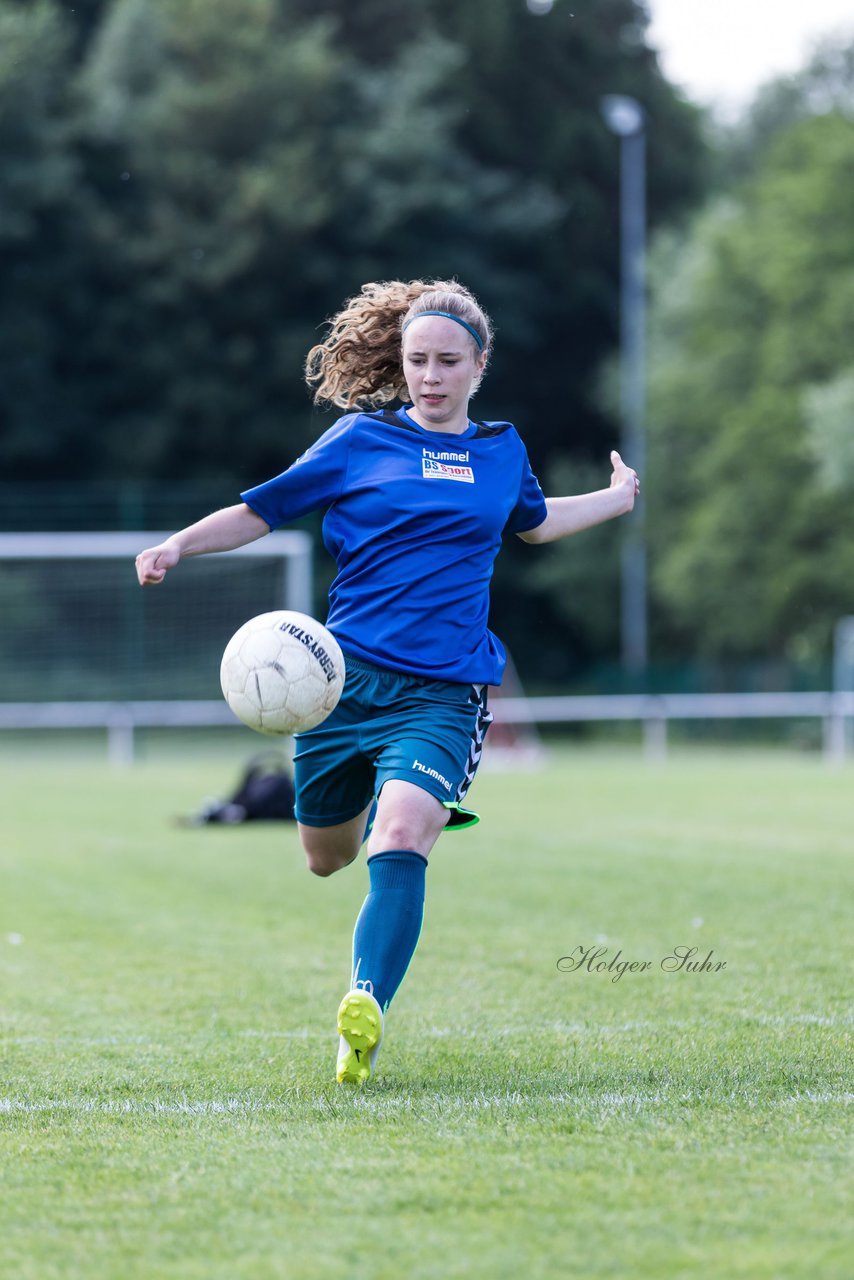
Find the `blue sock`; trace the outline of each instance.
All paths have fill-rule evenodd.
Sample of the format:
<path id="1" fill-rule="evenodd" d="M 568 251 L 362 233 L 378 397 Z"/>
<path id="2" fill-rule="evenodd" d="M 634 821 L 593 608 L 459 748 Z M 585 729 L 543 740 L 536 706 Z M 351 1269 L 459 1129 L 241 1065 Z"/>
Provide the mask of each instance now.
<path id="1" fill-rule="evenodd" d="M 403 979 L 416 948 L 422 926 L 427 858 L 412 850 L 392 850 L 373 855 L 367 862 L 370 878 L 370 888 L 356 923 L 353 938 L 353 986 L 369 989 L 385 1012 Z"/>

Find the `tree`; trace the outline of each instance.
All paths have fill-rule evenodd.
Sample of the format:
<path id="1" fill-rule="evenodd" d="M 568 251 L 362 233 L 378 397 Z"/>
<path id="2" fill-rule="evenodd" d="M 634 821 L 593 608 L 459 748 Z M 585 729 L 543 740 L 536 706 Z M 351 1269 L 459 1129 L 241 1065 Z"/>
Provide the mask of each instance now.
<path id="1" fill-rule="evenodd" d="M 74 431 L 73 413 L 59 414 L 52 390 L 56 383 L 55 365 L 61 360 L 60 336 L 65 305 L 64 287 L 69 275 L 69 226 L 67 212 L 78 177 L 78 166 L 70 144 L 68 78 L 70 59 L 68 35 L 56 9 L 46 0 L 22 8 L 5 0 L 0 5 L 0 428 L 0 468 L 8 476 L 28 459 L 41 469 L 60 439 Z M 33 433 L 33 420 L 39 420 L 40 431 Z"/>
<path id="2" fill-rule="evenodd" d="M 91 50 L 78 84 L 82 107 L 77 127 L 88 180 L 77 194 L 91 245 L 78 255 L 80 296 L 91 304 L 91 321 L 64 335 L 64 376 L 84 398 L 92 421 L 108 425 L 88 434 L 72 459 L 53 452 L 55 468 L 98 467 L 103 474 L 234 476 L 234 432 L 240 423 L 242 473 L 251 479 L 285 465 L 316 432 L 301 383 L 301 362 L 322 318 L 367 276 L 410 273 L 425 244 L 437 244 L 427 268 L 434 274 L 451 273 L 463 251 L 486 272 L 484 247 L 511 246 L 553 216 L 543 191 L 471 161 L 454 140 L 460 106 L 450 90 L 461 66 L 458 49 L 436 36 L 401 51 L 387 67 L 355 69 L 331 44 L 327 20 L 298 24 L 273 0 L 228 0 L 223 5 L 116 0 Z"/>
<path id="3" fill-rule="evenodd" d="M 854 114 L 854 42 L 846 43 L 829 36 L 817 43 L 805 67 L 794 74 L 773 78 L 761 87 L 742 118 L 729 128 L 720 131 L 718 142 L 718 163 L 721 181 L 726 184 L 746 179 L 776 139 L 798 122 L 833 112 L 851 118 Z"/>
<path id="4" fill-rule="evenodd" d="M 825 653 L 835 617 L 849 610 L 854 548 L 845 492 L 827 489 L 826 474 L 841 472 L 839 455 L 816 455 L 816 439 L 832 448 L 833 426 L 851 382 L 850 332 L 854 317 L 854 236 L 850 215 L 854 190 L 854 122 L 835 112 L 798 122 L 777 138 L 752 180 L 702 214 L 688 236 L 659 246 L 656 276 L 662 282 L 654 308 L 650 472 L 647 487 L 653 556 L 658 645 L 713 657 L 819 657 Z"/>
<path id="5" fill-rule="evenodd" d="M 618 144 L 602 123 L 600 105 L 604 93 L 621 92 L 637 95 L 649 115 L 649 203 L 652 226 L 678 215 L 701 194 L 707 160 L 698 110 L 681 100 L 662 76 L 654 54 L 646 44 L 647 8 L 634 0 L 581 0 L 574 5 L 559 4 L 545 17 L 531 15 L 522 0 L 490 0 L 489 4 L 434 0 L 403 8 L 393 0 L 374 0 L 368 5 L 353 5 L 343 0 L 321 0 L 319 10 L 333 19 L 335 45 L 357 55 L 356 75 L 367 75 L 375 56 L 389 66 L 407 49 L 423 64 L 431 35 L 449 42 L 457 52 L 456 74 L 446 85 L 464 168 L 453 175 L 463 197 L 478 171 L 494 175 L 492 220 L 473 219 L 441 257 L 474 286 L 500 320 L 498 357 L 483 391 L 484 416 L 506 415 L 524 424 L 538 465 L 545 467 L 564 455 L 601 456 L 612 427 L 599 410 L 593 391 L 598 364 L 616 340 L 619 260 Z M 412 242 L 408 269 L 418 272 L 442 242 L 435 232 Z M 316 0 L 300 0 L 303 13 L 317 10 Z"/>
<path id="6" fill-rule="evenodd" d="M 599 94 L 623 88 L 642 96 L 656 125 L 651 172 L 655 217 L 682 205 L 699 182 L 696 117 L 672 95 L 643 41 L 644 9 L 632 0 L 581 0 L 574 20 L 563 5 L 543 20 L 515 0 L 459 6 L 436 0 L 402 9 L 386 0 L 355 6 L 337 0 L 225 0 L 219 5 L 179 0 L 95 0 L 70 13 L 61 66 L 45 38 L 28 59 L 28 75 L 51 85 L 62 133 L 30 148 L 32 172 L 47 181 L 60 161 L 75 178 L 55 210 L 61 227 L 33 228 L 29 252 L 44 252 L 53 281 L 62 281 L 62 305 L 40 308 L 39 379 L 12 400 L 0 390 L 0 417 L 23 424 L 13 456 L 19 479 L 40 475 L 47 459 L 56 476 L 93 476 L 233 475 L 236 428 L 248 477 L 285 463 L 319 428 L 300 383 L 301 360 L 321 320 L 368 277 L 456 274 L 470 282 L 499 320 L 499 354 L 479 407 L 484 416 L 518 416 L 539 466 L 568 450 L 601 454 L 606 425 L 590 394 L 591 372 L 615 333 L 617 147 L 598 117 Z M 50 0 L 29 7 L 2 0 L 5 13 L 64 29 Z"/>
<path id="7" fill-rule="evenodd" d="M 193 474 L 198 479 L 236 469 L 236 438 L 247 467 L 282 462 L 281 422 L 299 374 L 298 354 L 305 346 L 305 244 L 326 222 L 332 200 L 322 142 L 335 108 L 340 72 L 319 22 L 288 32 L 272 0 L 226 0 L 222 5 L 118 0 L 92 49 L 82 82 L 93 175 L 91 214 L 99 242 L 102 303 L 95 332 L 86 344 L 100 366 L 91 381 L 94 413 L 116 424 L 101 444 L 101 466 L 117 474 L 128 467 L 147 475 Z M 104 192 L 123 180 L 122 200 Z M 253 457 L 253 443 L 267 438 L 261 458 Z"/>
<path id="8" fill-rule="evenodd" d="M 368 278 L 456 275 L 471 285 L 498 322 L 497 357 L 477 403 L 478 415 L 517 419 L 541 473 L 594 459 L 605 472 L 615 424 L 593 397 L 598 365 L 617 337 L 619 147 L 600 118 L 603 93 L 634 93 L 650 115 L 650 212 L 654 225 L 681 212 L 702 189 L 704 160 L 698 113 L 673 93 L 645 42 L 646 9 L 635 0 L 581 0 L 535 18 L 520 0 L 427 0 L 415 6 L 380 0 L 92 0 L 60 10 L 55 0 L 26 5 L 0 0 L 0 15 L 32 41 L 21 76 L 42 94 L 26 121 L 20 91 L 9 93 L 10 129 L 0 133 L 0 172 L 28 168 L 27 219 L 3 262 L 0 304 L 0 406 L 0 468 L 15 484 L 146 485 L 158 491 L 177 478 L 230 493 L 287 465 L 331 419 L 312 410 L 302 379 L 302 360 L 322 321 Z M 496 609 L 546 627 L 583 625 L 550 605 L 551 580 L 539 583 L 522 549 L 496 577 Z M 35 272 L 16 293 L 14 271 Z M 579 638 L 576 653 L 591 652 L 594 640 Z M 555 654 L 569 651 L 559 634 Z"/>
<path id="9" fill-rule="evenodd" d="M 806 388 L 803 397 L 803 407 L 808 445 L 813 455 L 819 481 L 830 491 L 849 490 L 854 484 L 854 365 L 850 365 L 829 380 Z"/>

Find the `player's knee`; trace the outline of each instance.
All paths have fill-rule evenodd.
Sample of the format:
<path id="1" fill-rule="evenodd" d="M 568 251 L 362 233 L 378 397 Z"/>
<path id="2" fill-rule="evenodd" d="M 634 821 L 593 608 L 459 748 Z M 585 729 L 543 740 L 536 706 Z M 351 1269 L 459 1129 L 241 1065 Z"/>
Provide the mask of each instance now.
<path id="1" fill-rule="evenodd" d="M 310 872 L 315 875 L 321 877 L 327 877 L 333 874 L 340 869 L 343 864 L 338 863 L 332 864 L 325 860 L 307 853 L 306 858 L 307 866 Z"/>
<path id="2" fill-rule="evenodd" d="M 446 824 L 449 814 L 437 798 L 404 780 L 390 780 L 383 786 L 376 818 L 368 845 L 368 855 L 391 849 L 410 849 L 427 855 Z"/>
<path id="3" fill-rule="evenodd" d="M 447 814 L 432 815 L 410 815 L 403 813 L 389 814 L 384 821 L 375 824 L 370 846 L 373 852 L 379 846 L 384 849 L 410 849 L 421 850 L 426 845 L 431 846 L 440 833 L 447 820 Z"/>
<path id="4" fill-rule="evenodd" d="M 327 833 L 319 834 L 314 830 L 303 828 L 300 833 L 308 869 L 316 876 L 327 877 L 340 870 L 354 860 L 358 853 L 358 845 L 354 849 L 349 842 L 345 844 L 340 840 L 330 840 Z"/>
<path id="5" fill-rule="evenodd" d="M 312 826 L 299 822 L 298 827 L 299 838 L 305 854 L 308 868 L 315 875 L 327 877 L 347 866 L 358 856 L 364 833 L 366 812 L 355 819 L 330 827 Z"/>
<path id="6" fill-rule="evenodd" d="M 335 868 L 329 865 L 328 860 L 322 856 L 320 852 L 315 850 L 303 839 L 303 845 L 307 868 L 312 874 L 320 876 L 327 876 L 333 873 Z"/>
<path id="7" fill-rule="evenodd" d="M 349 865 L 355 858 L 357 854 L 337 855 L 329 855 L 319 856 L 306 851 L 306 860 L 308 868 L 313 874 L 322 877 L 327 877 Z"/>
<path id="8" fill-rule="evenodd" d="M 413 822 L 404 816 L 397 815 L 389 817 L 385 822 L 375 824 L 372 843 L 380 842 L 384 848 L 405 849 L 416 847 L 420 844 L 423 838 L 422 824 Z"/>

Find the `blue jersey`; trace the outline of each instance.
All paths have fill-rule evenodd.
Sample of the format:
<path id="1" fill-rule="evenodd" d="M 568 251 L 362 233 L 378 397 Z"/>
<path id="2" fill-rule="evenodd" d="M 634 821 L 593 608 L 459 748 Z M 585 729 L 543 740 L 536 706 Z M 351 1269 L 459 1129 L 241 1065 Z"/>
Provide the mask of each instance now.
<path id="1" fill-rule="evenodd" d="M 284 473 L 240 496 L 273 529 L 317 509 L 326 508 L 322 538 L 337 564 L 327 624 L 344 650 L 367 662 L 401 672 L 452 682 L 500 684 L 506 659 L 502 644 L 488 629 L 489 583 L 503 533 L 525 532 L 544 522 L 547 512 L 543 494 L 515 428 L 507 423 L 473 424 L 460 435 L 424 430 L 404 410 L 349 414 L 341 418 Z"/>

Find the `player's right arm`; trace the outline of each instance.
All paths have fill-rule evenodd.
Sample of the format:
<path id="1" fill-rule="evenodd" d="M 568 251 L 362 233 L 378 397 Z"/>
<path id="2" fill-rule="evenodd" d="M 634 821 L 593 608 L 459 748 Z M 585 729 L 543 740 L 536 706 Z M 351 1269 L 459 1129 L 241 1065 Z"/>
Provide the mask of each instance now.
<path id="1" fill-rule="evenodd" d="M 270 526 L 245 503 L 239 504 L 214 512 L 192 525 L 172 535 L 161 544 L 143 551 L 136 557 L 136 569 L 139 582 L 142 586 L 160 584 L 167 572 L 185 557 L 232 550 L 260 538 L 270 532 Z"/>

